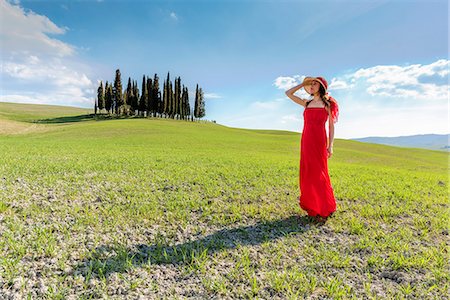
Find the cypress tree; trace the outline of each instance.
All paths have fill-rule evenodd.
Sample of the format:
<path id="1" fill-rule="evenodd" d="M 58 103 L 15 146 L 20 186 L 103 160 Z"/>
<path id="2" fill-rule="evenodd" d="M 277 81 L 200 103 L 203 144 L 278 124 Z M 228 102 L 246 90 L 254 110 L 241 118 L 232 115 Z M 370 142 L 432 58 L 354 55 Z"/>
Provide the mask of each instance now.
<path id="1" fill-rule="evenodd" d="M 198 83 L 196 86 L 195 100 L 194 107 L 194 112 L 193 114 L 195 118 L 198 118 L 199 104 L 199 92 Z"/>
<path id="2" fill-rule="evenodd" d="M 186 103 L 187 109 L 186 107 L 188 118 L 191 114 L 191 109 L 190 105 L 189 96 L 188 88 L 186 86 Z"/>
<path id="3" fill-rule="evenodd" d="M 133 93 L 131 81 L 131 78 L 129 77 L 127 86 L 125 94 L 124 101 L 125 105 L 130 106 L 130 110 L 132 110 L 132 106 L 131 106 L 133 99 Z M 128 109 L 127 110 L 128 112 Z"/>
<path id="4" fill-rule="evenodd" d="M 119 112 L 119 108 L 123 106 L 125 104 L 124 101 L 122 94 L 122 87 L 121 78 L 121 74 L 119 69 L 117 69 L 114 83 L 114 88 L 113 93 L 114 91 L 115 109 L 117 115 Z"/>
<path id="5" fill-rule="evenodd" d="M 181 104 L 180 118 L 184 120 L 186 115 L 186 109 L 185 96 L 186 90 L 185 92 L 185 87 L 183 84 L 182 89 L 182 91 L 180 104 Z"/>
<path id="6" fill-rule="evenodd" d="M 153 87 L 153 82 L 151 78 L 147 77 L 147 101 L 145 104 L 145 109 L 147 112 L 147 117 L 151 116 L 150 115 L 150 111 L 151 109 L 150 107 L 152 102 L 153 92 L 152 93 Z"/>
<path id="7" fill-rule="evenodd" d="M 170 118 L 173 118 L 174 114 L 174 95 L 172 82 L 169 82 L 169 94 L 168 92 L 169 98 L 169 110 Z"/>
<path id="8" fill-rule="evenodd" d="M 158 113 L 161 118 L 163 111 L 163 103 L 161 91 L 158 90 Z"/>
<path id="9" fill-rule="evenodd" d="M 205 109 L 204 94 L 201 88 L 198 88 L 198 84 L 197 83 L 196 92 L 195 102 L 194 113 L 194 117 L 197 118 L 201 118 L 205 116 Z"/>
<path id="10" fill-rule="evenodd" d="M 166 81 L 167 97 L 167 103 L 168 101 L 167 112 L 169 118 L 170 116 L 172 107 L 171 106 L 171 100 L 172 98 L 171 93 L 172 95 L 171 88 L 171 83 L 169 75 L 169 73 L 168 72 L 167 83 Z"/>
<path id="11" fill-rule="evenodd" d="M 178 118 L 181 113 L 180 108 L 180 103 L 181 99 L 180 94 L 181 93 L 179 85 L 180 81 L 180 77 L 176 78 L 175 77 L 174 88 L 174 112 L 175 118 Z"/>
<path id="12" fill-rule="evenodd" d="M 178 92 L 179 94 L 178 87 L 178 79 L 179 78 L 175 77 L 174 82 L 173 100 L 173 113 L 174 119 L 176 119 L 178 114 Z"/>
<path id="13" fill-rule="evenodd" d="M 142 93 L 140 98 L 139 107 L 139 111 L 143 113 L 141 114 L 144 115 L 144 111 L 146 110 L 147 95 L 148 94 L 147 91 L 146 79 L 145 75 L 143 75 L 142 84 Z"/>
<path id="14" fill-rule="evenodd" d="M 138 112 L 139 108 L 139 102 L 138 104 L 139 98 L 139 91 L 137 85 L 137 81 L 134 81 L 133 79 L 133 86 L 132 84 L 133 94 L 133 103 L 132 108 L 134 116 L 136 113 L 136 109 Z"/>
<path id="15" fill-rule="evenodd" d="M 198 114 L 198 118 L 201 118 L 205 116 L 205 107 L 204 94 L 202 88 L 199 88 L 199 105 Z"/>
<path id="16" fill-rule="evenodd" d="M 166 80 L 165 82 L 164 80 L 163 85 L 163 98 L 162 109 L 161 108 L 162 114 L 163 112 L 165 116 L 167 104 L 167 98 L 166 100 L 167 94 Z"/>
<path id="17" fill-rule="evenodd" d="M 178 85 L 177 102 L 177 112 L 180 118 L 181 118 L 182 111 L 183 107 L 182 100 L 182 92 L 181 81 L 181 77 L 178 77 Z"/>
<path id="18" fill-rule="evenodd" d="M 111 112 L 112 104 L 112 96 L 110 92 L 110 87 L 111 87 L 108 82 L 109 81 L 106 81 L 105 86 L 105 108 L 108 114 L 112 113 Z"/>
<path id="19" fill-rule="evenodd" d="M 160 98 L 159 83 L 159 79 L 156 73 L 155 73 L 153 82 L 152 93 L 152 104 L 151 109 L 153 112 L 153 116 L 157 117 L 156 116 L 159 111 Z"/>
<path id="20" fill-rule="evenodd" d="M 155 104 L 154 86 L 154 83 L 151 79 L 150 81 L 150 86 L 148 87 L 149 91 L 148 90 L 149 96 L 149 106 L 148 108 L 149 112 L 153 118 L 155 115 L 155 108 L 154 110 Z"/>
<path id="21" fill-rule="evenodd" d="M 163 111 L 165 115 L 166 119 L 168 114 L 169 116 L 170 111 L 170 83 L 170 73 L 168 72 L 167 78 L 164 85 L 163 104 Z"/>
<path id="22" fill-rule="evenodd" d="M 128 99 L 126 101 L 130 111 L 130 115 L 134 115 L 135 111 L 134 110 L 134 81 L 131 81 L 131 78 L 129 78 L 130 88 L 128 93 L 129 93 Z M 128 85 L 127 88 L 128 90 Z"/>
<path id="23" fill-rule="evenodd" d="M 115 98 L 114 93 L 113 86 L 111 83 L 109 86 L 109 93 L 112 105 L 115 105 L 116 101 L 115 103 Z M 111 109 L 111 113 L 113 113 L 112 108 Z"/>
<path id="24" fill-rule="evenodd" d="M 187 118 L 190 114 L 190 110 L 189 97 L 188 89 L 186 86 L 185 90 L 184 103 L 184 110 L 185 108 L 184 113 Z"/>
<path id="25" fill-rule="evenodd" d="M 185 114 L 185 89 L 184 84 L 181 89 L 180 106 L 180 119 L 184 120 Z"/>
<path id="26" fill-rule="evenodd" d="M 102 81 L 100 81 L 100 86 L 98 87 L 97 94 L 97 98 L 98 108 L 100 112 L 105 108 L 105 94 Z"/>

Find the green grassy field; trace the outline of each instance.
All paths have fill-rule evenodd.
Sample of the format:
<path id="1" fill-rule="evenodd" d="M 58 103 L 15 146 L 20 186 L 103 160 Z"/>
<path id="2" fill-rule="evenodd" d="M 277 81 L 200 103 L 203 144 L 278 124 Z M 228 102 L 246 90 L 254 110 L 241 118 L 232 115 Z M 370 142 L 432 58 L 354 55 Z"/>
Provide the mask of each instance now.
<path id="1" fill-rule="evenodd" d="M 6 124 L 34 124 L 34 129 L 18 134 L 11 129 L 0 136 L 0 298 L 65 299 L 94 299 L 99 298 L 124 299 L 244 298 L 284 299 L 448 299 L 449 280 L 448 255 L 449 153 L 420 149 L 407 149 L 335 139 L 334 156 L 329 160 L 330 176 L 337 200 L 337 213 L 323 225 L 310 223 L 297 204 L 300 135 L 292 132 L 230 128 L 217 124 L 154 119 L 93 120 L 86 110 L 0 103 L 0 118 Z"/>

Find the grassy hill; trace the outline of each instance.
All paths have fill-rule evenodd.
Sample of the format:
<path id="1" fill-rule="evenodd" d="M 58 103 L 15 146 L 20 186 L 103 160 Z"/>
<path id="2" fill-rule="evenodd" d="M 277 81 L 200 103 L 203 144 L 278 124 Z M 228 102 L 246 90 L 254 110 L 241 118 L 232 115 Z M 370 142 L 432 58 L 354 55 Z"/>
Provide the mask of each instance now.
<path id="1" fill-rule="evenodd" d="M 43 132 L 59 128 L 56 126 L 46 126 L 47 123 L 60 123 L 60 124 L 91 119 L 90 115 L 93 114 L 93 110 L 73 107 L 49 105 L 23 104 L 18 103 L 0 102 L 0 135 L 9 135 L 26 134 L 32 132 Z"/>
<path id="2" fill-rule="evenodd" d="M 36 122 L 42 120 L 53 118 L 67 117 L 72 116 L 77 116 L 85 114 L 92 114 L 94 110 L 67 106 L 46 105 L 34 104 L 24 104 L 18 103 L 0 102 L 0 118 L 5 119 L 17 121 L 30 122 Z"/>
<path id="3" fill-rule="evenodd" d="M 134 299 L 142 295 L 148 298 L 262 298 L 267 299 L 306 298 L 314 299 L 385 298 L 446 299 L 449 286 L 448 253 L 448 153 L 421 149 L 407 149 L 336 139 L 333 157 L 329 161 L 330 174 L 338 205 L 336 214 L 323 225 L 310 223 L 298 206 L 299 133 L 231 128 L 217 124 L 154 119 L 93 120 L 87 111 L 0 103 L 0 120 L 38 128 L 17 134 L 12 130 L 0 135 L 0 294 L 8 296 L 57 299 L 69 297 L 84 299 L 108 297 Z"/>
<path id="4" fill-rule="evenodd" d="M 423 148 L 427 149 L 436 150 L 449 151 L 449 140 L 450 134 L 422 134 L 420 135 L 403 136 L 393 137 L 370 137 L 355 139 L 354 140 L 365 142 L 380 144 L 395 146 L 414 148 Z"/>

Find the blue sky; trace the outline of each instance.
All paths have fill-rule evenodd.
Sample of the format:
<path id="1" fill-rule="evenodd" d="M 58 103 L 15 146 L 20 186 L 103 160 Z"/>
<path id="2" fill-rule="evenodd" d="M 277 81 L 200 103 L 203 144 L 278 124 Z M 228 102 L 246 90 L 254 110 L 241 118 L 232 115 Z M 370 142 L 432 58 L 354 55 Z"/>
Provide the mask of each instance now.
<path id="1" fill-rule="evenodd" d="M 50 104 L 92 107 L 98 80 L 114 80 L 115 69 L 120 68 L 124 85 L 129 76 L 141 82 L 143 75 L 180 76 L 183 84 L 189 88 L 191 104 L 196 83 L 202 87 L 206 95 L 206 118 L 230 127 L 291 130 L 301 132 L 303 123 L 303 108 L 286 97 L 283 91 L 299 83 L 306 76 L 324 76 L 330 84 L 330 93 L 340 103 L 340 116 L 335 133 L 335 138 L 355 138 L 369 136 L 394 136 L 430 133 L 448 133 L 449 73 L 448 44 L 448 1 L 408 1 L 404 0 L 382 1 L 223 1 L 10 1 L 0 0 L 0 38 L 1 54 L 0 101 Z"/>

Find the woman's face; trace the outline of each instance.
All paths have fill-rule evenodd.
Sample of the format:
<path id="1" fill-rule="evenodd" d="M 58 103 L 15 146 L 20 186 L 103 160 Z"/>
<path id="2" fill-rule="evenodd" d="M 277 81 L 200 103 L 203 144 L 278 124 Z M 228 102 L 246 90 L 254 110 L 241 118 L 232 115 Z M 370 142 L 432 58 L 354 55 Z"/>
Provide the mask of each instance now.
<path id="1" fill-rule="evenodd" d="M 311 82 L 310 89 L 311 94 L 314 94 L 318 92 L 320 88 L 320 83 L 318 81 L 314 80 Z"/>

